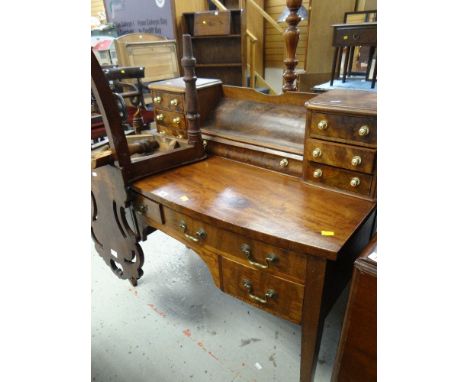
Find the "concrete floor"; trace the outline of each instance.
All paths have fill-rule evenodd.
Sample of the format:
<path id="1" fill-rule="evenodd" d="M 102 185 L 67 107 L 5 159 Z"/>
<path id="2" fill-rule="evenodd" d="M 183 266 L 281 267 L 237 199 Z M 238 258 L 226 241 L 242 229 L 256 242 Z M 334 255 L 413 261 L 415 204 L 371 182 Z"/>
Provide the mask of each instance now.
<path id="1" fill-rule="evenodd" d="M 136 288 L 132 287 L 129 282 L 118 279 L 99 256 L 92 245 L 92 381 L 141 382 L 258 381 L 274 381 L 287 382 L 299 380 L 299 365 L 301 332 L 299 326 L 271 315 L 226 295 L 214 286 L 208 268 L 197 255 L 182 244 L 160 232 L 155 232 L 142 245 L 145 255 L 144 274 Z M 315 381 L 329 381 L 341 329 L 347 295 L 345 290 L 327 318 L 323 335 Z"/>

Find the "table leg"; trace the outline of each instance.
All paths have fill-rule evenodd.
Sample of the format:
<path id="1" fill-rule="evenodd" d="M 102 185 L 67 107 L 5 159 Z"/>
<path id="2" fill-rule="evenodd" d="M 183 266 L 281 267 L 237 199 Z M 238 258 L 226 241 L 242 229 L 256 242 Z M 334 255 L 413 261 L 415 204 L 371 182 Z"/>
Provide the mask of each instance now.
<path id="1" fill-rule="evenodd" d="M 346 79 L 348 63 L 349 63 L 350 49 L 349 45 L 347 48 L 345 59 L 343 75 L 342 82 L 345 83 Z"/>
<path id="2" fill-rule="evenodd" d="M 348 68 L 348 74 L 349 76 L 352 72 L 353 61 L 354 61 L 355 46 L 351 46 L 350 49 L 350 56 Z"/>
<path id="3" fill-rule="evenodd" d="M 375 86 L 377 74 L 377 55 L 375 58 L 375 65 L 373 75 L 371 86 L 371 88 L 374 88 Z"/>
<path id="4" fill-rule="evenodd" d="M 326 260 L 310 257 L 307 259 L 307 269 L 303 308 L 302 311 L 302 327 L 300 375 L 300 382 L 311 382 L 317 363 L 321 335 L 323 328 L 323 317 L 321 317 L 321 311 L 322 295 L 325 276 Z"/>
<path id="5" fill-rule="evenodd" d="M 366 81 L 369 77 L 369 75 L 372 62 L 373 56 L 374 56 L 375 48 L 374 46 L 371 46 L 369 50 L 369 54 L 367 66 L 366 75 Z"/>
<path id="6" fill-rule="evenodd" d="M 335 51 L 332 65 L 331 76 L 330 86 L 333 86 L 333 84 L 335 77 L 336 68 L 338 57 L 339 48 L 337 47 L 336 46 Z"/>

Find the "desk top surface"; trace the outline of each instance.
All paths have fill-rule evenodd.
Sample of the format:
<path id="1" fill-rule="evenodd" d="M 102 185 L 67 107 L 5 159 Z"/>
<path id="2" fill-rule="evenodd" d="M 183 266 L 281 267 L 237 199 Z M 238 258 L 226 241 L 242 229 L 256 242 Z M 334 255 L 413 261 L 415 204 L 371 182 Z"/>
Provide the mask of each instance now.
<path id="1" fill-rule="evenodd" d="M 212 157 L 206 160 L 164 172 L 135 182 L 132 187 L 136 191 L 175 210 L 205 221 L 211 224 L 289 249 L 334 259 L 337 253 L 353 233 L 365 220 L 375 206 L 373 202 L 308 185 L 296 178 L 219 157 Z M 323 236 L 322 231 L 334 231 L 334 236 Z"/>

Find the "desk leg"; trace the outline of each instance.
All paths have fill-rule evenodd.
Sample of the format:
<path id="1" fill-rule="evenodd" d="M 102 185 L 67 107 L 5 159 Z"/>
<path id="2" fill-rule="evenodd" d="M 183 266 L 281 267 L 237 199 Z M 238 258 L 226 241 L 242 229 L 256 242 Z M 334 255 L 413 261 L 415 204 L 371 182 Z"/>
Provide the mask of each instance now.
<path id="1" fill-rule="evenodd" d="M 350 46 L 348 46 L 346 50 L 346 53 L 344 66 L 343 73 L 342 82 L 345 83 L 347 74 L 347 69 L 349 64 L 350 50 Z"/>
<path id="2" fill-rule="evenodd" d="M 372 81 L 371 86 L 371 88 L 374 88 L 375 86 L 377 74 L 377 56 L 375 59 L 375 65 L 373 73 Z"/>
<path id="3" fill-rule="evenodd" d="M 335 50 L 332 67 L 331 73 L 331 77 L 330 86 L 333 86 L 334 78 L 335 80 L 336 67 L 338 58 L 338 54 L 339 48 L 337 47 L 336 46 Z"/>
<path id="4" fill-rule="evenodd" d="M 321 314 L 321 308 L 323 288 L 325 276 L 326 260 L 312 257 L 309 257 L 307 261 L 307 269 L 303 308 L 302 313 L 302 328 L 301 351 L 300 382 L 311 382 L 316 367 L 321 335 L 323 327 L 323 318 Z"/>

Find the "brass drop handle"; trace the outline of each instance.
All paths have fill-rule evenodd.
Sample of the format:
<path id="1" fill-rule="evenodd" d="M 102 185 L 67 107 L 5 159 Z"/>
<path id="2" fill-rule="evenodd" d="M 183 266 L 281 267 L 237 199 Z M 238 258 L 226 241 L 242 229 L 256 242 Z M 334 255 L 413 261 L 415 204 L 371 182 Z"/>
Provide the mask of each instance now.
<path id="1" fill-rule="evenodd" d="M 350 182 L 350 184 L 352 187 L 356 187 L 359 186 L 360 182 L 360 179 L 357 177 L 353 177 Z"/>
<path id="2" fill-rule="evenodd" d="M 178 101 L 177 99 L 174 99 L 170 100 L 170 105 L 172 106 L 176 106 L 178 105 Z"/>
<path id="3" fill-rule="evenodd" d="M 319 149 L 321 148 L 315 148 L 312 152 L 312 156 L 315 158 L 319 158 L 322 154 L 321 150 Z"/>
<path id="4" fill-rule="evenodd" d="M 183 232 L 185 237 L 190 240 L 196 242 L 201 242 L 199 241 L 205 239 L 207 235 L 205 231 L 201 228 L 196 232 L 196 235 L 197 237 L 192 236 L 187 233 L 186 234 L 187 228 L 187 226 L 185 222 L 183 221 L 181 221 L 179 225 L 179 227 L 182 231 Z"/>
<path id="5" fill-rule="evenodd" d="M 157 114 L 156 116 L 156 120 L 159 121 L 163 121 L 164 119 L 164 114 L 160 113 L 162 114 Z"/>
<path id="6" fill-rule="evenodd" d="M 266 265 L 256 262 L 253 257 L 251 249 L 249 245 L 247 244 L 242 244 L 241 247 L 241 251 L 246 257 L 249 263 L 254 266 L 261 269 L 265 269 L 269 268 L 270 263 L 274 263 L 279 259 L 273 254 L 268 254 L 266 258 L 265 257 Z"/>
<path id="7" fill-rule="evenodd" d="M 368 126 L 366 125 L 364 125 L 359 128 L 358 133 L 361 136 L 365 136 L 369 134 L 370 130 Z"/>
<path id="8" fill-rule="evenodd" d="M 315 178 L 319 178 L 322 177 L 322 170 L 320 169 L 316 169 L 313 173 L 313 177 Z"/>
<path id="9" fill-rule="evenodd" d="M 328 124 L 327 120 L 323 120 L 319 121 L 319 122 L 317 126 L 319 130 L 326 130 L 328 126 Z"/>
<path id="10" fill-rule="evenodd" d="M 360 156 L 354 156 L 351 161 L 352 166 L 356 166 L 355 167 L 361 164 L 362 161 Z"/>
<path id="11" fill-rule="evenodd" d="M 172 119 L 173 124 L 179 125 L 181 120 L 180 117 L 176 117 Z"/>
<path id="12" fill-rule="evenodd" d="M 262 298 L 254 295 L 252 292 L 253 286 L 252 288 L 252 283 L 250 280 L 244 279 L 242 282 L 242 286 L 246 289 L 250 298 L 255 301 L 263 304 L 267 304 L 268 303 L 268 299 L 272 299 L 273 298 L 277 295 L 276 291 L 272 289 L 268 289 L 265 293 L 265 298 Z"/>
<path id="13" fill-rule="evenodd" d="M 153 99 L 155 103 L 160 104 L 162 102 L 162 98 L 159 96 L 158 96 Z"/>

